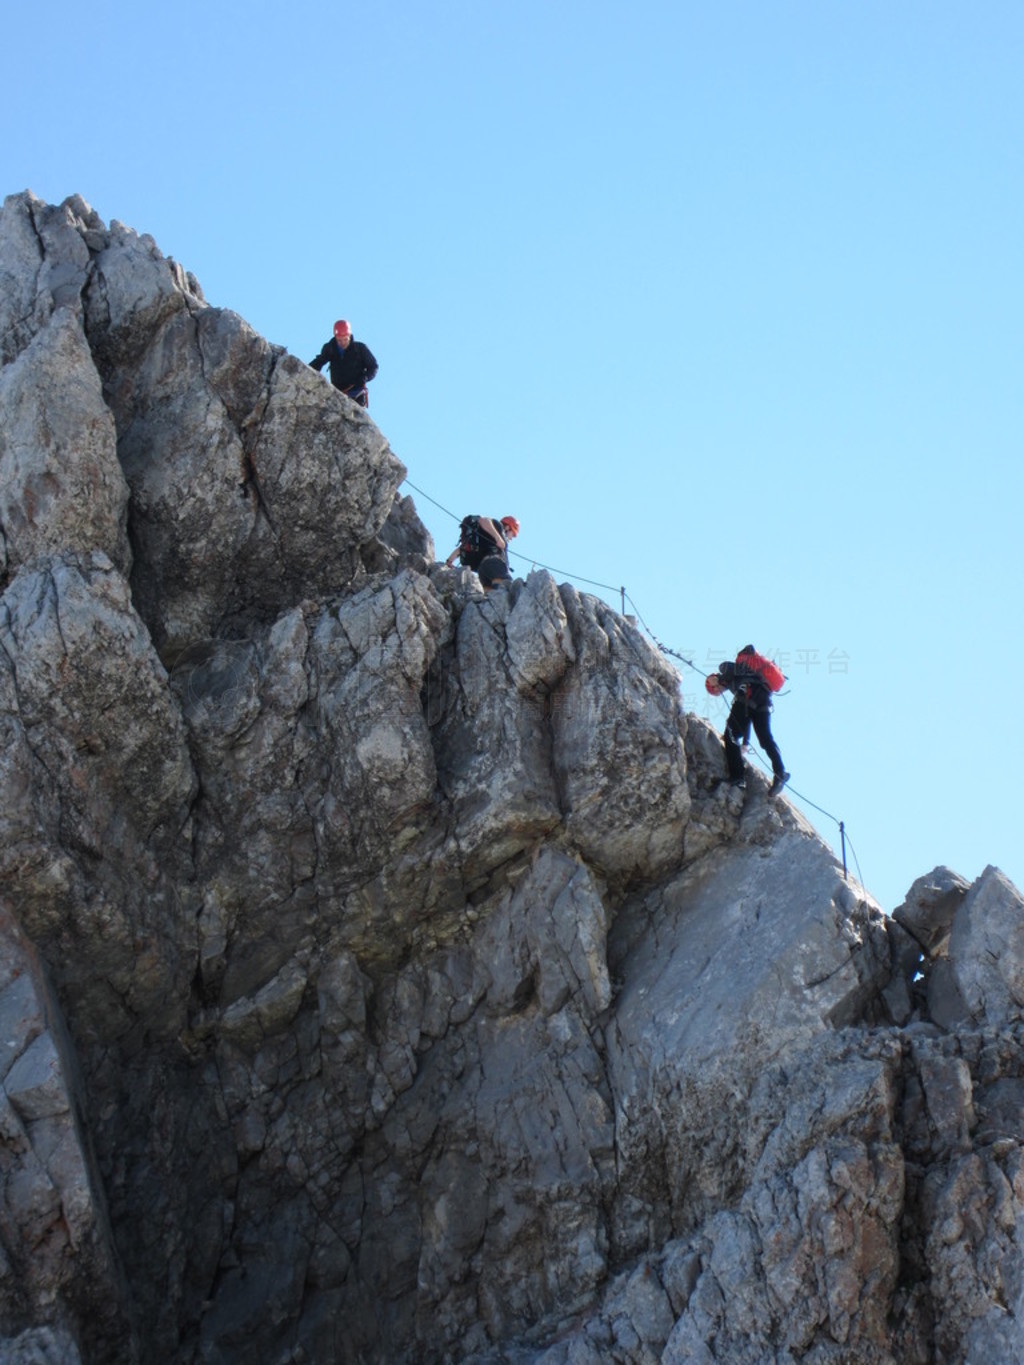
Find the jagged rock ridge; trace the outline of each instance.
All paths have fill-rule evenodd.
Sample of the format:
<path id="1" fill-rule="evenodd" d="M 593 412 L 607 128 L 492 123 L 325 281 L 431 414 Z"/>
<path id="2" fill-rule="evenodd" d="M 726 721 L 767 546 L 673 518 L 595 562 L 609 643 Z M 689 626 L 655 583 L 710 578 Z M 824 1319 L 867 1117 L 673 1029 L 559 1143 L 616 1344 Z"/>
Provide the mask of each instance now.
<path id="1" fill-rule="evenodd" d="M 105 226 L 79 197 L 51 207 L 22 193 L 0 211 L 0 873 L 2 1064 L 0 1359 L 65 1362 L 496 1361 L 910 1364 L 1021 1359 L 1022 899 L 995 868 L 970 885 L 944 868 L 919 881 L 891 918 L 842 873 L 811 827 L 755 779 L 744 804 L 724 794 L 719 737 L 680 707 L 677 675 L 621 615 L 541 572 L 487 597 L 470 574 L 443 568 L 401 484 L 405 471 L 368 415 L 230 312 L 208 306 L 195 279 L 123 225 Z"/>

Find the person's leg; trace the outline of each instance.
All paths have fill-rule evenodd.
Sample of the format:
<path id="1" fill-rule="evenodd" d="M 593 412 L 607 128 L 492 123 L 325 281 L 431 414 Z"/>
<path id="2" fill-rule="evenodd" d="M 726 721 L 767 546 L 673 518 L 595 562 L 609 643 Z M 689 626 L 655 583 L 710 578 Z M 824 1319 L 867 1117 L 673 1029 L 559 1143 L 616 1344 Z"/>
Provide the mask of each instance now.
<path id="1" fill-rule="evenodd" d="M 766 710 L 760 710 L 753 713 L 753 723 L 756 736 L 771 764 L 773 772 L 776 776 L 781 775 L 785 770 L 779 749 L 772 734 L 770 722 L 770 712 Z"/>
<path id="2" fill-rule="evenodd" d="M 723 738 L 729 779 L 738 782 L 744 775 L 745 769 L 741 746 L 746 743 L 749 736 L 750 722 L 744 699 L 737 698 L 730 711 Z"/>
<path id="3" fill-rule="evenodd" d="M 505 560 L 500 556 L 492 554 L 483 559 L 477 571 L 481 582 L 485 589 L 491 589 L 505 584 L 512 579 Z"/>

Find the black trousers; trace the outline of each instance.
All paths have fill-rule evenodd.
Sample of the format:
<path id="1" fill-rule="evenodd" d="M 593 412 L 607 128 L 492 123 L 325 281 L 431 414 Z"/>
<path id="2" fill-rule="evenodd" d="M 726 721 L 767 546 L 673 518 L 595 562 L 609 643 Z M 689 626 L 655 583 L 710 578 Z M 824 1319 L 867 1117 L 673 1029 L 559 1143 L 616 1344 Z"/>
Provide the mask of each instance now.
<path id="1" fill-rule="evenodd" d="M 750 708 L 748 700 L 738 696 L 734 701 L 729 714 L 724 736 L 725 751 L 729 777 L 736 778 L 743 776 L 744 768 L 741 746 L 748 742 L 751 726 L 776 775 L 785 771 L 780 752 L 771 732 L 770 717 L 770 708 Z"/>

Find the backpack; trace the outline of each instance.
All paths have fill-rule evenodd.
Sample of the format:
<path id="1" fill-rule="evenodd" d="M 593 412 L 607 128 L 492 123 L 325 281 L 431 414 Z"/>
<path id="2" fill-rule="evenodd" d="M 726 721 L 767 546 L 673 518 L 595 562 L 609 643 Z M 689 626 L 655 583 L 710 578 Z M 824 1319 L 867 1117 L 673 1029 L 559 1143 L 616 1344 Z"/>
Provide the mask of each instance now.
<path id="1" fill-rule="evenodd" d="M 459 561 L 461 565 L 476 570 L 487 555 L 501 554 L 499 550 L 489 535 L 483 534 L 479 528 L 479 515 L 470 515 L 463 518 L 460 524 Z"/>
<path id="2" fill-rule="evenodd" d="M 786 681 L 785 676 L 776 664 L 755 651 L 743 651 L 737 658 L 737 663 L 758 675 L 771 692 L 778 692 Z"/>

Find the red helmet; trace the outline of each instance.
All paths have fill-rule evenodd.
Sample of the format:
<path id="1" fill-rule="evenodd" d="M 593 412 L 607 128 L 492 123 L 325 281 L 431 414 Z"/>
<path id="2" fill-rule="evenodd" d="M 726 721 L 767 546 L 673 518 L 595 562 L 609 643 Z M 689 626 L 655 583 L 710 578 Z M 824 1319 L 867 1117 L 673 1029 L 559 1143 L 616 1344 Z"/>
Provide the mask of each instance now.
<path id="1" fill-rule="evenodd" d="M 347 336 L 351 337 L 351 327 L 347 320 L 339 320 L 334 323 L 333 331 L 335 338 L 340 339 Z"/>
<path id="2" fill-rule="evenodd" d="M 503 516 L 500 523 L 503 529 L 511 538 L 519 535 L 520 527 L 518 520 L 512 516 Z"/>
<path id="3" fill-rule="evenodd" d="M 705 687 L 707 692 L 713 696 L 718 696 L 722 694 L 723 688 L 718 673 L 713 673 L 708 675 L 705 681 Z"/>

